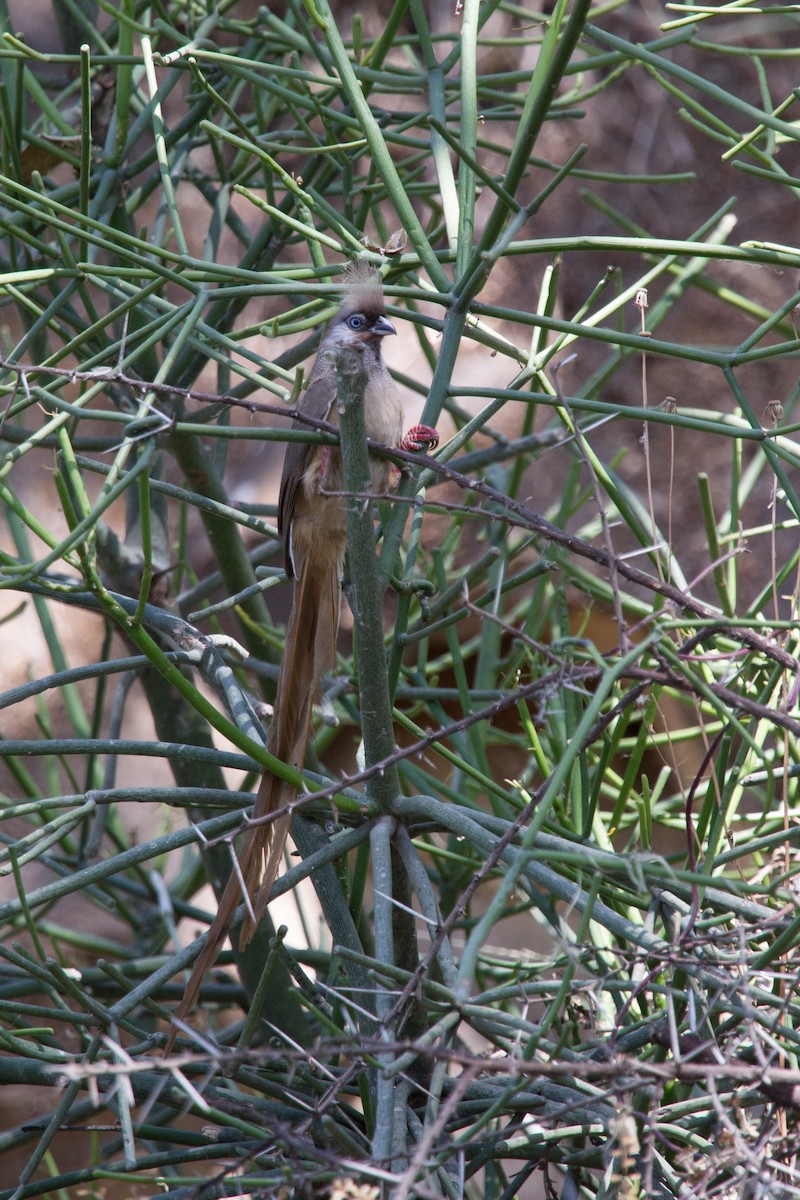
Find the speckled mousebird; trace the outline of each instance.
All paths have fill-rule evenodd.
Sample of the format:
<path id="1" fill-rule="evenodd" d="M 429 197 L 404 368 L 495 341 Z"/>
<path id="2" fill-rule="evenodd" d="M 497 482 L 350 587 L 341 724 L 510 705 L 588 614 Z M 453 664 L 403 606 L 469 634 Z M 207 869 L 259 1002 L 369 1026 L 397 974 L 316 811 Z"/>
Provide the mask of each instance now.
<path id="1" fill-rule="evenodd" d="M 283 543 L 286 575 L 294 580 L 294 593 L 268 741 L 269 751 L 282 761 L 302 770 L 309 737 L 312 711 L 322 677 L 335 668 L 343 567 L 346 551 L 346 506 L 342 491 L 341 455 L 338 448 L 293 441 L 287 445 L 279 494 L 278 527 Z M 305 390 L 299 402 L 294 427 L 309 429 L 302 416 L 338 424 L 336 365 L 330 351 L 351 348 L 362 351 L 365 373 L 364 415 L 367 437 L 374 441 L 411 450 L 434 449 L 438 443 L 436 431 L 427 426 L 413 426 L 402 439 L 402 407 L 398 390 L 382 358 L 382 339 L 397 332 L 385 314 L 382 280 L 375 270 L 360 265 L 350 272 L 339 309 L 327 329 Z M 275 819 L 250 826 L 238 860 L 253 915 L 246 911 L 239 937 L 240 948 L 247 946 L 266 907 L 289 830 L 290 816 L 284 813 Z M 204 947 L 197 960 L 175 1018 L 183 1021 L 194 1005 L 203 977 L 214 964 L 233 922 L 243 889 L 235 871 L 228 881 Z M 284 808 L 295 796 L 294 788 L 271 773 L 264 772 L 253 809 L 254 822 Z M 371 488 L 376 496 L 389 491 L 395 469 L 387 459 L 370 456 Z M 178 1030 L 173 1029 L 166 1050 L 170 1050 Z"/>

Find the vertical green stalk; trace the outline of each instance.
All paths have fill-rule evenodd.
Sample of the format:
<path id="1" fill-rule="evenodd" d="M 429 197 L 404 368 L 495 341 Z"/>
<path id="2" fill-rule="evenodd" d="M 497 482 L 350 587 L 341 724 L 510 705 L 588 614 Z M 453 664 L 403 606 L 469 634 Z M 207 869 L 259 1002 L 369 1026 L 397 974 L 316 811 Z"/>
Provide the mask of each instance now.
<path id="1" fill-rule="evenodd" d="M 358 677 L 365 759 L 368 767 L 388 760 L 394 753 L 392 713 L 384 646 L 383 601 L 386 584 L 380 582 L 375 553 L 374 517 L 372 505 L 364 502 L 371 492 L 370 472 L 363 408 L 366 377 L 361 356 L 352 351 L 340 351 L 337 362 L 337 404 L 340 428 L 344 489 L 350 496 L 347 509 L 348 550 L 351 581 L 348 594 L 357 633 Z M 368 793 L 382 811 L 386 811 L 398 793 L 397 767 L 389 763 L 368 782 Z"/>
<path id="2" fill-rule="evenodd" d="M 188 246 L 183 232 L 181 217 L 174 190 L 165 135 L 166 127 L 163 116 L 153 57 L 151 39 L 147 36 L 143 36 L 141 42 L 146 77 L 151 99 L 151 117 L 160 176 L 165 201 L 180 253 L 188 254 Z"/>
<path id="3" fill-rule="evenodd" d="M 391 840 L 395 821 L 387 815 L 378 820 L 371 831 L 370 844 L 373 865 L 375 954 L 377 962 L 393 964 L 395 960 L 393 933 L 393 885 Z M 375 1119 L 372 1140 L 372 1158 L 375 1163 L 386 1169 L 391 1164 L 395 1143 L 395 1103 L 396 1077 L 389 1071 L 378 1070 L 375 1091 Z M 388 1066 L 392 1060 L 391 1043 L 396 1040 L 396 1028 L 390 1018 L 393 996 L 383 985 L 375 985 L 375 1010 L 382 1036 L 390 1044 L 385 1054 L 378 1057 Z"/>
<path id="4" fill-rule="evenodd" d="M 460 95 L 461 101 L 460 144 L 465 153 L 459 159 L 458 195 L 460 204 L 455 279 L 460 279 L 466 274 L 472 254 L 475 214 L 475 174 L 468 161 L 475 158 L 477 150 L 478 113 L 477 100 L 477 41 L 480 0 L 465 0 L 461 18 Z"/>
<path id="5" fill-rule="evenodd" d="M 121 11 L 125 18 L 118 21 L 118 53 L 120 57 L 116 72 L 115 116 L 114 143 L 108 164 L 111 168 L 118 168 L 121 164 L 127 148 L 128 124 L 132 92 L 134 66 L 132 62 L 124 60 L 133 57 L 134 45 L 134 31 L 133 20 L 136 0 L 119 0 L 122 7 Z"/>
<path id="6" fill-rule="evenodd" d="M 447 143 L 436 128 L 436 124 L 446 125 L 445 73 L 438 61 L 425 7 L 421 0 L 410 0 L 409 6 L 421 48 L 427 76 L 428 100 L 431 118 L 437 123 L 429 126 L 431 152 L 438 185 L 439 196 L 445 224 L 449 249 L 454 253 L 457 251 L 461 205 Z"/>
<path id="7" fill-rule="evenodd" d="M 81 146 L 79 184 L 79 210 L 84 216 L 88 215 L 91 177 L 92 145 L 92 116 L 90 47 L 85 44 L 80 47 L 81 122 Z"/>

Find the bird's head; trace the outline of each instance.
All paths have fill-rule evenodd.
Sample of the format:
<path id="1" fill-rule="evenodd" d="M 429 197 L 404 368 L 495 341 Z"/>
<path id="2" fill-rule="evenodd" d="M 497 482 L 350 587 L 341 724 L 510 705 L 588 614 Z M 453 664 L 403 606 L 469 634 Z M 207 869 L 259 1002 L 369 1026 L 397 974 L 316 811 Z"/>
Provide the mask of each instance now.
<path id="1" fill-rule="evenodd" d="M 350 344 L 379 342 L 383 337 L 396 333 L 396 329 L 386 316 L 381 276 L 370 267 L 359 265 L 350 271 L 342 296 L 342 303 L 332 325 L 331 332 L 336 334 L 336 340 Z"/>

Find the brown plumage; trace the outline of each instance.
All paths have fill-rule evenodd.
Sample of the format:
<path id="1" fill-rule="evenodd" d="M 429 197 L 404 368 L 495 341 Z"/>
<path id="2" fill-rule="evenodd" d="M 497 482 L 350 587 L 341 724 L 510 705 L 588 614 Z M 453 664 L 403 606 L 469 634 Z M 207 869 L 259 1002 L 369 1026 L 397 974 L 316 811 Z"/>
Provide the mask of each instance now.
<path id="1" fill-rule="evenodd" d="M 286 574 L 294 580 L 293 606 L 288 625 L 268 743 L 269 750 L 282 762 L 303 769 L 313 707 L 321 678 L 335 668 L 342 572 L 346 549 L 346 510 L 343 498 L 324 494 L 342 490 L 341 456 L 338 448 L 290 442 L 286 452 L 279 496 L 278 527 L 283 540 Z M 364 408 L 367 437 L 391 446 L 401 445 L 402 409 L 397 389 L 382 359 L 381 340 L 396 331 L 385 315 L 381 279 L 375 272 L 354 271 L 343 293 L 342 304 L 327 330 L 297 412 L 338 425 L 336 369 L 327 352 L 338 348 L 359 347 L 363 352 L 366 381 Z M 239 939 L 240 948 L 247 946 L 266 907 L 289 830 L 288 814 L 248 829 L 238 860 L 256 920 L 245 915 Z M 203 977 L 214 964 L 233 922 L 237 906 L 243 899 L 238 876 L 232 873 L 202 952 L 196 961 L 176 1017 L 182 1021 L 193 1008 Z M 268 771 L 262 778 L 252 816 L 257 819 L 278 811 L 294 798 L 294 790 Z M 389 489 L 392 467 L 386 459 L 371 458 L 371 485 L 375 495 Z M 166 1049 L 169 1053 L 176 1034 L 173 1030 Z M 294 427 L 309 428 L 300 419 Z"/>
<path id="2" fill-rule="evenodd" d="M 281 665 L 268 747 L 281 760 L 302 770 L 308 741 L 312 711 L 321 678 L 335 669 L 343 567 L 346 550 L 346 510 L 343 498 L 324 494 L 343 490 L 341 458 L 338 448 L 323 448 L 292 442 L 286 450 L 279 498 L 278 527 L 283 540 L 286 574 L 295 580 L 294 596 Z M 385 316 L 383 292 L 379 275 L 361 272 L 354 273 L 344 292 L 341 306 L 327 331 L 298 410 L 305 415 L 338 424 L 336 370 L 327 352 L 338 348 L 359 347 L 363 350 L 366 379 L 364 408 L 367 437 L 391 446 L 400 445 L 403 411 L 397 388 L 381 357 L 382 338 L 396 332 Z M 249 943 L 267 903 L 285 845 L 290 819 L 287 815 L 256 828 L 250 856 L 242 864 L 243 876 L 253 902 L 254 920 L 246 913 L 238 941 L 242 949 Z M 256 819 L 284 807 L 293 796 L 292 788 L 271 774 L 263 775 L 253 814 Z M 386 459 L 371 459 L 371 486 L 376 495 L 388 491 L 392 467 Z"/>

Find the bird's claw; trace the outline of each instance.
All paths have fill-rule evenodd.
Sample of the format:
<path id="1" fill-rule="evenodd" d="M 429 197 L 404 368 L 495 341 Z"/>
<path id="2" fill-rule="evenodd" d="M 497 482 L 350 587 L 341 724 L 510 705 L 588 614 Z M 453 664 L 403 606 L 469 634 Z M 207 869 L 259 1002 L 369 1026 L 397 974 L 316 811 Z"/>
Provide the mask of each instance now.
<path id="1" fill-rule="evenodd" d="M 432 427 L 422 424 L 417 424 L 408 429 L 401 442 L 400 447 L 403 451 L 419 453 L 429 453 L 437 448 L 439 441 L 438 432 Z"/>

